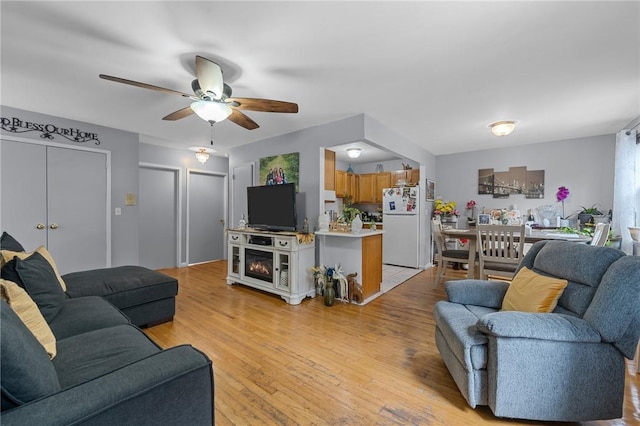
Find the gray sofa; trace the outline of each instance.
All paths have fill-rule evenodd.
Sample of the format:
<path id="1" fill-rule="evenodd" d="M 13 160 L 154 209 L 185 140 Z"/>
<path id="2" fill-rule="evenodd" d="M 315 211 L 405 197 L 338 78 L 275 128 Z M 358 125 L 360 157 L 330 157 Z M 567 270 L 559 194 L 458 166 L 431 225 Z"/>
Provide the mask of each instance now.
<path id="1" fill-rule="evenodd" d="M 445 284 L 448 300 L 438 302 L 435 307 L 436 343 L 442 358 L 458 387 L 470 406 L 488 405 L 496 416 L 548 421 L 580 421 L 621 417 L 624 396 L 625 358 L 632 359 L 640 336 L 640 256 L 626 256 L 618 249 L 590 246 L 572 242 L 544 241 L 534 244 L 520 264 L 540 274 L 565 279 L 569 282 L 552 313 L 531 313 L 500 310 L 509 284 L 497 281 L 466 280 L 450 281 Z"/>
<path id="2" fill-rule="evenodd" d="M 162 350 L 137 327 L 170 320 L 175 312 L 176 279 L 145 268 L 131 266 L 87 271 L 64 275 L 64 287 L 44 251 L 38 250 L 27 254 L 19 243 L 5 232 L 0 238 L 0 248 L 14 252 L 5 254 L 10 258 L 1 268 L 0 295 L 0 368 L 1 402 L 0 423 L 6 425 L 101 425 L 127 424 L 146 425 L 171 424 L 212 425 L 214 421 L 212 364 L 207 356 L 187 344 Z M 23 259 L 17 253 L 24 253 Z"/>
<path id="3" fill-rule="evenodd" d="M 121 266 L 111 268 L 97 269 L 70 273 L 62 276 L 67 288 L 66 295 L 72 298 L 88 296 L 99 296 L 105 298 L 125 314 L 134 325 L 141 327 L 151 326 L 172 320 L 175 313 L 175 298 L 178 292 L 178 281 L 174 278 L 160 272 L 137 266 Z"/>
<path id="4" fill-rule="evenodd" d="M 45 350 L 7 303 L 1 301 L 0 337 L 1 357 L 2 410 L 0 420 L 3 425 L 103 425 L 126 424 L 147 425 L 172 424 L 213 425 L 213 383 L 212 366 L 208 357 L 187 344 L 163 350 L 151 340 L 125 316 L 106 300 L 95 296 L 65 299 L 63 307 L 48 324 L 56 338 L 57 354 L 51 361 Z"/>

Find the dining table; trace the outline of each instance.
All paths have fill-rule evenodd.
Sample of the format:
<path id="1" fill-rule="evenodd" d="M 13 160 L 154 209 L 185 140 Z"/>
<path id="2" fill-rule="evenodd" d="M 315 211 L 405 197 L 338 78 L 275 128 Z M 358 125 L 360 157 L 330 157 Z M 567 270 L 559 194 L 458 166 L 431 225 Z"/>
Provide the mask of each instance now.
<path id="1" fill-rule="evenodd" d="M 526 243 L 533 243 L 545 240 L 552 240 L 569 241 L 579 243 L 588 243 L 592 240 L 590 236 L 572 233 L 568 233 L 555 229 L 531 229 L 531 233 L 527 232 L 524 237 Z M 447 228 L 443 227 L 442 234 L 449 238 L 462 239 L 467 239 L 469 242 L 469 250 L 467 279 L 473 279 L 475 276 L 475 262 L 477 247 L 477 233 L 476 229 L 465 229 Z"/>

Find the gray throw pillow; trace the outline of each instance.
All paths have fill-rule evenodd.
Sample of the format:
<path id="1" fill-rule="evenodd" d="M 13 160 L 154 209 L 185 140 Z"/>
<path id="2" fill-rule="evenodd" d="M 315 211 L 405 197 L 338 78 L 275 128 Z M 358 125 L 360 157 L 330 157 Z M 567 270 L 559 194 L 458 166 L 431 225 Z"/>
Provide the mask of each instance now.
<path id="1" fill-rule="evenodd" d="M 66 297 L 60 285 L 54 270 L 46 259 L 39 252 L 35 252 L 24 260 L 16 257 L 4 265 L 0 274 L 2 278 L 14 282 L 23 288 L 35 302 L 46 321 L 50 323 L 63 307 Z"/>
<path id="2" fill-rule="evenodd" d="M 2 411 L 54 393 L 60 391 L 60 385 L 55 369 L 44 348 L 4 300 L 0 300 L 0 347 L 2 363 L 2 372 L 0 379 L 2 394 Z"/>
<path id="3" fill-rule="evenodd" d="M 0 237 L 0 249 L 13 251 L 20 252 L 25 251 L 24 247 L 13 237 L 5 231 L 4 231 Z"/>

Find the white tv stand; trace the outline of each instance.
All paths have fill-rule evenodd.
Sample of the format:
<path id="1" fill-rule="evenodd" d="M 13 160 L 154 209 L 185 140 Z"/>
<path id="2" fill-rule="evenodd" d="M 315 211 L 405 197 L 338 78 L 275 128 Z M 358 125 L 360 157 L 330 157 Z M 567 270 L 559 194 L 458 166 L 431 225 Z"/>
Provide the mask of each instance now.
<path id="1" fill-rule="evenodd" d="M 311 269 L 314 265 L 315 255 L 315 242 L 303 243 L 298 238 L 298 234 L 294 232 L 272 232 L 250 229 L 228 229 L 228 269 L 227 284 L 239 283 L 278 295 L 284 299 L 287 303 L 295 305 L 300 303 L 305 297 L 315 297 L 315 288 Z"/>

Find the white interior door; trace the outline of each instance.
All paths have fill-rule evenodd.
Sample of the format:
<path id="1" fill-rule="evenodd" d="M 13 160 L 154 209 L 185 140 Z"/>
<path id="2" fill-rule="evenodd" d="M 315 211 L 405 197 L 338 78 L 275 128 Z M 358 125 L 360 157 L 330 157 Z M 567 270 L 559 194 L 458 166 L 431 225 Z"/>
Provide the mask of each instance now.
<path id="1" fill-rule="evenodd" d="M 139 169 L 139 195 L 138 199 L 139 217 L 139 265 L 152 269 L 177 267 L 179 263 L 178 257 L 179 245 L 178 235 L 179 183 L 179 170 L 168 168 L 141 165 Z"/>
<path id="2" fill-rule="evenodd" d="M 226 209 L 226 177 L 222 175 L 192 170 L 188 170 L 187 195 L 188 202 L 187 209 L 187 263 L 192 264 L 215 260 L 224 258 L 224 232 L 226 219 L 225 215 Z"/>
<path id="3" fill-rule="evenodd" d="M 107 267 L 107 157 L 105 153 L 85 151 L 47 146 L 47 175 L 48 233 L 48 247 L 61 273 Z"/>
<path id="4" fill-rule="evenodd" d="M 22 244 L 27 251 L 31 251 L 40 246 L 47 246 L 46 169 L 46 146 L 5 140 L 0 140 L 0 155 L 1 159 L 0 178 L 0 231 L 6 231 Z"/>

